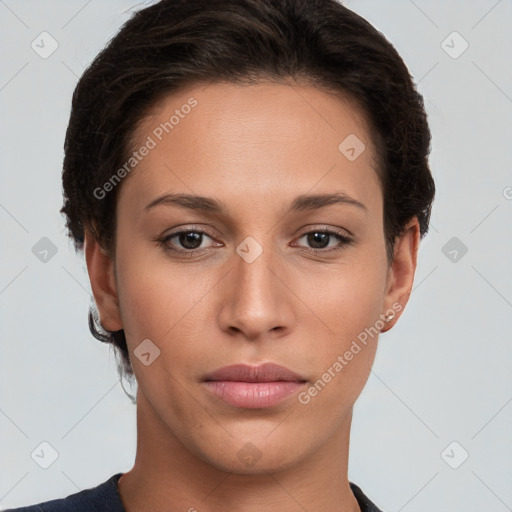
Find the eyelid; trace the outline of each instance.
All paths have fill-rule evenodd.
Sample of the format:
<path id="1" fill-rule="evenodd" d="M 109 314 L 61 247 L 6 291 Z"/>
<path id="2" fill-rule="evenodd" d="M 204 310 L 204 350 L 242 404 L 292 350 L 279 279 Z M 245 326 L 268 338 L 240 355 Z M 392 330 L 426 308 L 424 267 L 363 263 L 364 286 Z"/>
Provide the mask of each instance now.
<path id="1" fill-rule="evenodd" d="M 348 239 L 354 240 L 354 236 L 352 232 L 345 228 L 341 228 L 332 226 L 322 225 L 311 225 L 304 228 L 303 227 L 295 237 L 301 237 L 307 234 L 314 232 L 319 232 L 331 234 L 335 234 Z"/>
<path id="2" fill-rule="evenodd" d="M 205 234 L 211 238 L 215 238 L 217 235 L 213 233 L 215 231 L 206 227 L 193 224 L 188 225 L 184 225 L 176 226 L 168 232 L 164 232 L 161 236 L 161 238 L 166 238 L 174 236 L 184 232 L 195 232 Z"/>

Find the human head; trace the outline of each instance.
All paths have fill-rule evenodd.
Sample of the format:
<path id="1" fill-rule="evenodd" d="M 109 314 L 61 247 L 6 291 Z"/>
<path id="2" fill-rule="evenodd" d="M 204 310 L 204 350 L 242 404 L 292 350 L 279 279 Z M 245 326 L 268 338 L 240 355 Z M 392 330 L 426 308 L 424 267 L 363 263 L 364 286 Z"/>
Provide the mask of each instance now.
<path id="1" fill-rule="evenodd" d="M 434 189 L 427 161 L 430 137 L 422 100 L 415 88 L 405 65 L 391 44 L 366 21 L 334 0 L 193 0 L 164 0 L 134 14 L 83 74 L 73 96 L 72 110 L 66 138 L 63 180 L 65 200 L 62 210 L 77 248 L 82 248 L 86 228 L 91 230 L 105 249 L 114 255 L 116 228 L 116 202 L 122 183 L 108 191 L 103 187 L 125 163 L 133 147 L 134 129 L 158 101 L 193 84 L 222 82 L 248 84 L 269 80 L 285 83 L 291 80 L 336 93 L 354 103 L 366 118 L 378 160 L 377 170 L 383 193 L 384 232 L 388 262 L 392 261 L 394 244 L 411 218 L 417 217 L 422 237 L 427 232 Z M 127 376 L 132 372 L 125 338 L 122 331 L 115 334 L 102 330 L 90 315 L 91 331 L 100 339 L 114 343 L 121 353 L 123 370 Z"/>

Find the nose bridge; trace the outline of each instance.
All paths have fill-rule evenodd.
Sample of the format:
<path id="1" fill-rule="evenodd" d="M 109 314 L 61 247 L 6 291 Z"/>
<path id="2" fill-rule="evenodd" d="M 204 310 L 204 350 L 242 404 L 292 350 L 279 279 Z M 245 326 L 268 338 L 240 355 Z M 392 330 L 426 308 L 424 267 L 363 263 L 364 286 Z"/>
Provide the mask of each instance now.
<path id="1" fill-rule="evenodd" d="M 229 295 L 226 299 L 222 309 L 221 320 L 223 328 L 243 332 L 247 337 L 254 338 L 264 335 L 273 330 L 286 330 L 292 320 L 289 300 L 286 296 L 285 288 L 276 275 L 282 267 L 279 261 L 270 236 L 260 235 L 259 240 L 251 236 L 245 238 L 236 248 L 236 252 L 233 256 L 232 267 L 230 274 L 231 283 Z"/>
<path id="2" fill-rule="evenodd" d="M 270 298 L 269 293 L 273 287 L 275 278 L 272 268 L 275 261 L 274 253 L 271 240 L 267 237 L 265 247 L 252 237 L 248 237 L 237 247 L 236 252 L 238 256 L 234 262 L 234 273 L 237 275 L 239 286 L 245 295 L 252 295 L 256 296 L 263 294 Z"/>

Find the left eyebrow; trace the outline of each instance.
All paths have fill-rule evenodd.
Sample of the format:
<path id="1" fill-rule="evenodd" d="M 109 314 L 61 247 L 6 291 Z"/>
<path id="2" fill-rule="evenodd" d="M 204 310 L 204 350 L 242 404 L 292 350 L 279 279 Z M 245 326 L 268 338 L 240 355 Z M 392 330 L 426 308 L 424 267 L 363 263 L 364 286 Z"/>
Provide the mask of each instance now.
<path id="1" fill-rule="evenodd" d="M 188 194 L 171 194 L 163 195 L 153 200 L 145 208 L 145 212 L 159 205 L 173 205 L 183 208 L 217 213 L 221 212 L 225 209 L 222 202 L 212 198 Z M 346 204 L 355 206 L 365 211 L 368 211 L 364 204 L 342 192 L 340 193 L 308 195 L 307 194 L 299 196 L 294 200 L 289 211 L 296 211 L 317 210 L 335 204 Z"/>
<path id="2" fill-rule="evenodd" d="M 316 210 L 333 204 L 346 204 L 355 206 L 367 212 L 367 209 L 365 205 L 359 201 L 342 192 L 340 193 L 309 195 L 302 195 L 297 197 L 292 204 L 290 211 Z"/>

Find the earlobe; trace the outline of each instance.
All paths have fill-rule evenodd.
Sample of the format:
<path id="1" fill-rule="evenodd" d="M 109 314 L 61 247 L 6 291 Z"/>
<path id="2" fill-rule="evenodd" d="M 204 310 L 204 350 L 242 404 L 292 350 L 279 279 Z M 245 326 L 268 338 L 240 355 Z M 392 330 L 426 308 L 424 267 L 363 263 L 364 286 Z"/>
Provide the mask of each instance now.
<path id="1" fill-rule="evenodd" d="M 101 246 L 92 232 L 86 228 L 84 243 L 84 251 L 89 277 L 94 298 L 100 319 L 100 322 L 103 328 L 110 331 L 116 331 L 123 328 L 119 306 L 114 275 L 114 268 L 112 259 L 106 251 Z"/>
<path id="2" fill-rule="evenodd" d="M 389 268 L 386 293 L 384 304 L 386 310 L 384 314 L 387 315 L 393 314 L 390 320 L 380 332 L 386 332 L 394 326 L 400 316 L 408 301 L 411 293 L 417 264 L 417 256 L 420 239 L 420 230 L 418 220 L 415 216 L 405 227 L 401 236 L 396 240 L 395 244 L 393 260 Z"/>

